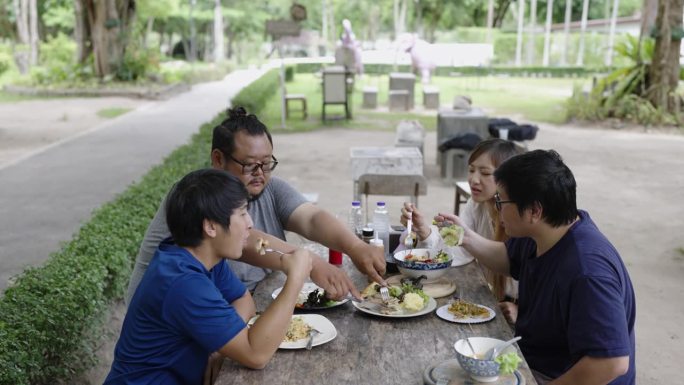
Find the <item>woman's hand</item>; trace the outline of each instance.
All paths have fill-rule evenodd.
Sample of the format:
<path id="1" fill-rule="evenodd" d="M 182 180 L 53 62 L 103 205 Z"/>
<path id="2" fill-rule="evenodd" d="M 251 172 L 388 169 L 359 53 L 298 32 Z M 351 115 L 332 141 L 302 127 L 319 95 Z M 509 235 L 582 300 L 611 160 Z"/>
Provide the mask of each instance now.
<path id="1" fill-rule="evenodd" d="M 418 236 L 421 241 L 426 239 L 430 235 L 431 231 L 430 227 L 431 223 L 428 223 L 425 218 L 416 207 L 413 203 L 405 202 L 401 210 L 402 215 L 399 221 L 406 227 L 409 216 L 411 216 L 412 220 L 412 229 Z"/>

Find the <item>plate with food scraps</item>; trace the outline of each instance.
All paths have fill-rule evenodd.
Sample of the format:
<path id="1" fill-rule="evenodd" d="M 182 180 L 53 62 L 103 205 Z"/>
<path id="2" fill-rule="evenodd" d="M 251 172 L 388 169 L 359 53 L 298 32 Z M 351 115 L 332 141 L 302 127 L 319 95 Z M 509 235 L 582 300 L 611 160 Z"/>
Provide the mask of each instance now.
<path id="1" fill-rule="evenodd" d="M 335 339 L 337 335 L 337 331 L 334 325 L 324 316 L 317 314 L 297 314 L 292 316 L 289 326 L 284 339 L 279 346 L 280 349 L 301 349 L 306 348 L 307 343 L 313 329 L 317 330 L 320 333 L 314 334 L 312 346 L 316 346 L 321 345 Z M 258 317 L 253 317 L 248 324 L 252 325 Z"/>
<path id="2" fill-rule="evenodd" d="M 400 286 L 394 285 L 389 285 L 390 295 L 390 301 L 387 303 L 383 302 L 379 291 L 379 284 L 373 283 L 363 290 L 362 295 L 365 301 L 361 302 L 352 301 L 353 306 L 359 310 L 368 314 L 384 317 L 395 318 L 403 318 L 420 316 L 430 313 L 435 309 L 437 304 L 434 298 L 429 297 L 420 290 L 410 285 L 404 285 Z"/>
<path id="3" fill-rule="evenodd" d="M 447 321 L 458 323 L 472 324 L 488 322 L 494 318 L 496 314 L 494 310 L 486 306 L 472 303 L 460 300 L 456 300 L 456 301 L 438 308 L 436 314 L 441 318 Z"/>
<path id="4" fill-rule="evenodd" d="M 350 300 L 346 298 L 339 301 L 331 300 L 325 297 L 325 293 L 323 289 L 311 282 L 307 282 L 303 286 L 299 294 L 297 302 L 295 306 L 297 309 L 308 310 L 320 310 L 339 306 L 344 304 Z M 281 287 L 274 290 L 272 294 L 272 298 L 275 299 L 282 290 L 283 288 Z"/>

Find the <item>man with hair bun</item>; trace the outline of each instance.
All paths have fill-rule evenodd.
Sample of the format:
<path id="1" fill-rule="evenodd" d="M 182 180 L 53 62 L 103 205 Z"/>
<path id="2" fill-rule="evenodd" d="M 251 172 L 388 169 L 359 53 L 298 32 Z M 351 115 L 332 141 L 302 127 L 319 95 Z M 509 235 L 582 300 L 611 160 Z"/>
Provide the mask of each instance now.
<path id="1" fill-rule="evenodd" d="M 250 196 L 248 211 L 254 221 L 254 227 L 251 231 L 250 240 L 243 251 L 243 257 L 238 261 L 228 260 L 231 269 L 251 291 L 273 269 L 279 269 L 277 254 L 269 253 L 261 256 L 255 247 L 258 239 L 265 239 L 273 249 L 290 252 L 298 248 L 285 242 L 285 231 L 292 231 L 327 247 L 349 255 L 357 269 L 374 281 L 384 283 L 382 276 L 385 271 L 385 261 L 383 251 L 360 240 L 341 222 L 333 215 L 306 200 L 303 195 L 282 179 L 271 175 L 279 163 L 274 155 L 272 138 L 266 126 L 254 114 L 247 114 L 244 108 L 236 107 L 228 111 L 228 117 L 213 129 L 211 163 L 213 168 L 227 171 L 242 181 Z M 138 254 L 126 297 L 128 304 L 158 244 L 170 235 L 165 222 L 165 213 L 162 205 L 149 226 Z M 360 294 L 344 271 L 328 263 L 323 258 L 315 257 L 310 278 L 325 290 L 332 299 L 339 299 L 350 293 L 358 298 Z"/>

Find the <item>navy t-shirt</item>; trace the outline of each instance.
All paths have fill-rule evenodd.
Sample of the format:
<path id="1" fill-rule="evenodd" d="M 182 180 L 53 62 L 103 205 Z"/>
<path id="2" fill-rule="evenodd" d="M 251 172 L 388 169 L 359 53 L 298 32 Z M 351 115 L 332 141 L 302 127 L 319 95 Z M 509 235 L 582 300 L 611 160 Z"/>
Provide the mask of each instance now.
<path id="1" fill-rule="evenodd" d="M 209 271 L 187 250 L 167 242 L 161 243 L 131 301 L 116 348 L 111 370 L 104 384 L 201 384 L 209 355 L 222 347 L 247 326 L 230 303 L 246 294 L 246 288 L 235 276 L 223 260 Z"/>
<path id="2" fill-rule="evenodd" d="M 635 301 L 633 287 L 627 271 L 617 251 L 599 230 L 586 212 L 580 210 L 580 218 L 554 246 L 541 256 L 536 257 L 536 243 L 530 238 L 513 238 L 506 242 L 512 277 L 519 280 L 519 310 L 516 326 L 516 335 L 522 336 L 519 345 L 531 368 L 553 378 L 560 376 L 584 356 L 601 358 L 630 356 L 630 371 L 610 384 L 635 384 Z"/>

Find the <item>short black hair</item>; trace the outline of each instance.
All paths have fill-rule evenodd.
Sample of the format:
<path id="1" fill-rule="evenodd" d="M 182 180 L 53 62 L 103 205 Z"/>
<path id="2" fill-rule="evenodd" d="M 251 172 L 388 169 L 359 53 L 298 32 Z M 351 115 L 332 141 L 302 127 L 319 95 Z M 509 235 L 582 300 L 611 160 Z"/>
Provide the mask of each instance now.
<path id="1" fill-rule="evenodd" d="M 560 155 L 555 150 L 536 150 L 522 154 L 517 155 L 505 161 L 495 170 L 494 174 L 497 184 L 504 188 L 508 195 L 508 199 L 516 203 L 521 214 L 526 209 L 538 202 L 543 207 L 543 218 L 550 226 L 557 227 L 571 223 L 575 220 L 578 214 L 576 202 L 576 181 L 571 171 L 563 161 Z"/>
<path id="2" fill-rule="evenodd" d="M 273 146 L 272 137 L 266 126 L 253 114 L 248 114 L 243 107 L 237 106 L 227 111 L 227 118 L 213 129 L 212 142 L 212 150 L 217 149 L 221 151 L 224 156 L 228 157 L 232 155 L 235 148 L 234 135 L 243 129 L 248 135 L 253 136 L 266 135 L 272 147 Z"/>
<path id="3" fill-rule="evenodd" d="M 167 225 L 176 244 L 180 246 L 189 247 L 198 246 L 203 240 L 203 221 L 206 219 L 220 224 L 224 229 L 228 229 L 230 222 L 230 218 L 234 210 L 245 205 L 248 200 L 248 193 L 244 185 L 239 179 L 225 171 L 214 169 L 199 169 L 188 174 L 175 185 L 165 203 Z"/>

